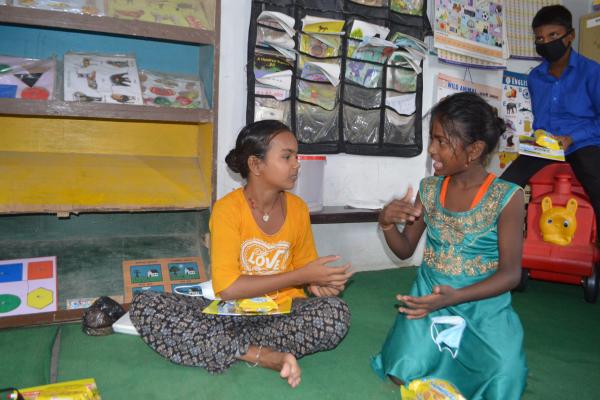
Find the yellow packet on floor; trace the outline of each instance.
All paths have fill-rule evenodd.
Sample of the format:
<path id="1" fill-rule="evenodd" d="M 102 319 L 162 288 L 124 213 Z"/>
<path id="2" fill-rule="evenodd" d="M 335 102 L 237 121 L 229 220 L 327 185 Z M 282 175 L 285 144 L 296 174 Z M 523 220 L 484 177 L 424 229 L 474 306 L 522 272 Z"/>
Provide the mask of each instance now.
<path id="1" fill-rule="evenodd" d="M 95 381 L 93 378 L 84 379 L 64 382 L 27 388 L 20 389 L 20 392 L 25 400 L 101 400 Z"/>
<path id="2" fill-rule="evenodd" d="M 417 379 L 410 382 L 407 388 L 404 384 L 400 388 L 402 400 L 466 400 L 453 385 L 445 380 L 433 378 L 426 378 L 424 379 Z"/>

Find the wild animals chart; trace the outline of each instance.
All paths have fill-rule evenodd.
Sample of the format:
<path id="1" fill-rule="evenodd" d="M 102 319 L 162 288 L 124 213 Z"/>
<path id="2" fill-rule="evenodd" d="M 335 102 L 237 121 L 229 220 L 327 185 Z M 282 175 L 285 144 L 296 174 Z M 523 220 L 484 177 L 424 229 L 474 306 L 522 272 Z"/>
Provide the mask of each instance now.
<path id="1" fill-rule="evenodd" d="M 57 280 L 56 257 L 48 257 L 8 260 L 0 261 L 0 317 L 57 311 Z"/>
<path id="2" fill-rule="evenodd" d="M 207 280 L 204 265 L 200 257 L 188 257 L 184 258 L 176 258 L 143 260 L 123 261 L 123 268 L 124 294 L 124 302 L 129 304 L 135 294 L 142 291 L 151 291 L 184 294 L 192 296 L 202 294 L 200 283 Z"/>

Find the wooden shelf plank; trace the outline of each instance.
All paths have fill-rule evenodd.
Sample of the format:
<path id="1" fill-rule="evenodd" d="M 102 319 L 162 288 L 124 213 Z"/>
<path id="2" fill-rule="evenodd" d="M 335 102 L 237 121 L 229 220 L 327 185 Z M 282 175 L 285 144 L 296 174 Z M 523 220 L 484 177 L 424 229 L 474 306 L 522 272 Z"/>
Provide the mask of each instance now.
<path id="1" fill-rule="evenodd" d="M 10 214 L 25 213 L 67 213 L 90 212 L 171 210 L 203 209 L 209 207 L 211 199 L 210 182 L 205 182 L 199 158 L 111 155 L 29 152 L 0 152 L 0 213 Z"/>
<path id="2" fill-rule="evenodd" d="M 0 22 L 7 23 L 49 27 L 114 34 L 145 38 L 202 44 L 215 45 L 216 34 L 212 31 L 141 21 L 137 21 L 101 16 L 103 17 L 47 10 L 6 6 L 0 6 Z"/>
<path id="3" fill-rule="evenodd" d="M 212 110 L 147 106 L 143 105 L 113 104 L 68 102 L 56 100 L 47 101 L 15 99 L 0 99 L 0 114 L 5 115 L 45 116 L 76 117 L 103 119 L 138 120 L 198 123 L 213 122 Z"/>
<path id="4" fill-rule="evenodd" d="M 311 221 L 312 224 L 323 224 L 346 223 L 377 222 L 380 210 L 363 209 L 347 208 L 343 206 L 325 206 L 322 211 L 310 213 Z"/>

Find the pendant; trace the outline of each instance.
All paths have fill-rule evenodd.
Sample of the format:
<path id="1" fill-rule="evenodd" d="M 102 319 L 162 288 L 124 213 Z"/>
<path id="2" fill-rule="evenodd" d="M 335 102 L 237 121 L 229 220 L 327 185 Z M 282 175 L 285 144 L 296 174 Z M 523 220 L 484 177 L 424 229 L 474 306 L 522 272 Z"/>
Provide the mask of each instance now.
<path id="1" fill-rule="evenodd" d="M 265 223 L 269 221 L 270 218 L 268 214 L 264 214 L 262 217 L 262 219 Z"/>

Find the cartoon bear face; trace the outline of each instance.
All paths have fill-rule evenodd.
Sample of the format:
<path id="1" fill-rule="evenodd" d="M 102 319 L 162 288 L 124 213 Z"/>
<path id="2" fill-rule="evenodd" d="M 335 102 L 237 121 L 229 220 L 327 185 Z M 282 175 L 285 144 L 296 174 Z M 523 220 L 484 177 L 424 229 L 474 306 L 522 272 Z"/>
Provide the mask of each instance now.
<path id="1" fill-rule="evenodd" d="M 542 199 L 542 213 L 539 222 L 539 227 L 544 241 L 562 246 L 566 246 L 570 244 L 577 228 L 576 212 L 578 204 L 574 197 L 568 200 L 566 207 L 552 206 L 552 200 L 547 196 Z"/>

